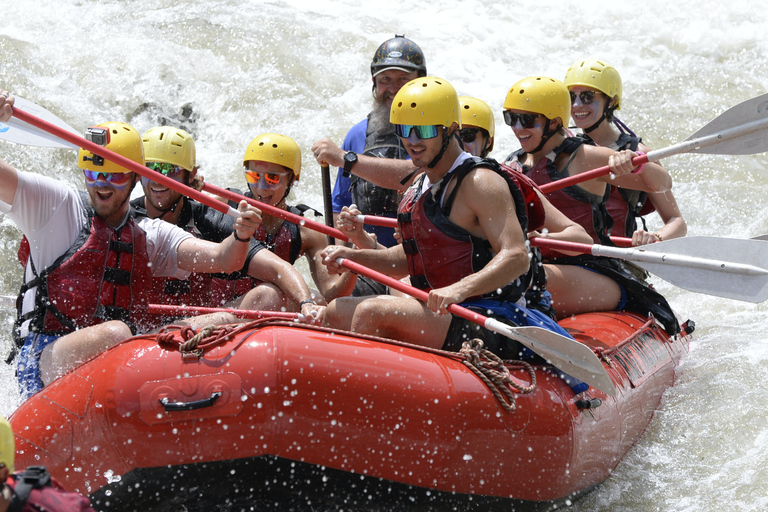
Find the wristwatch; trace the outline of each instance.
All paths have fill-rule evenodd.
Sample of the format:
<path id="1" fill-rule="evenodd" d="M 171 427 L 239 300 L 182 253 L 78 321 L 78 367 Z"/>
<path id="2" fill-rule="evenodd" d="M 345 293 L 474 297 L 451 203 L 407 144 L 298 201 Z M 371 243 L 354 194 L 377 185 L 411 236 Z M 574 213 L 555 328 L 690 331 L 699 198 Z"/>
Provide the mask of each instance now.
<path id="1" fill-rule="evenodd" d="M 352 151 L 348 151 L 344 156 L 344 164 L 343 169 L 342 176 L 349 179 L 353 166 L 358 162 L 358 155 Z"/>

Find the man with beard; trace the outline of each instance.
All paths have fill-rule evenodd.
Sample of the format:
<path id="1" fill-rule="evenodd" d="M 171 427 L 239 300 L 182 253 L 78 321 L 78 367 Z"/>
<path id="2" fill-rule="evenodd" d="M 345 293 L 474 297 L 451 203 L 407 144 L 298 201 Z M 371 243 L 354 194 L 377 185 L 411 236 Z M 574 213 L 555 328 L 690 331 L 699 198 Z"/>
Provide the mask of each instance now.
<path id="1" fill-rule="evenodd" d="M 252 238 L 245 267 L 239 272 L 227 274 L 194 273 L 182 281 L 171 277 L 155 278 L 153 282 L 160 304 L 240 307 L 245 304 L 249 309 L 265 310 L 297 309 L 290 305 L 311 302 L 312 295 L 301 274 L 289 263 L 267 250 L 262 251 L 266 246 Z M 198 238 L 219 243 L 231 235 L 234 223 L 233 218 L 143 176 L 141 182 L 145 195 L 131 201 L 131 205 L 140 216 L 164 220 L 190 232 Z M 151 128 L 142 136 L 147 167 L 188 186 L 202 179 L 197 174 L 195 142 L 191 135 L 183 130 L 169 126 Z M 236 320 L 229 314 L 214 314 L 210 323 L 230 323 Z"/>
<path id="2" fill-rule="evenodd" d="M 17 375 L 23 398 L 27 398 L 55 379 L 97 354 L 137 333 L 153 328 L 154 319 L 148 314 L 148 305 L 154 298 L 148 291 L 152 277 L 170 276 L 184 279 L 191 272 L 233 272 L 242 269 L 249 249 L 249 241 L 261 222 L 260 212 L 243 201 L 238 206 L 241 215 L 234 223 L 233 234 L 221 243 L 200 240 L 181 229 L 158 219 L 134 219 L 128 199 L 138 178 L 134 172 L 81 148 L 78 154 L 78 165 L 84 173 L 87 196 L 52 178 L 19 170 L 0 159 L 0 209 L 24 234 L 28 242 L 28 253 L 24 260 L 25 274 L 20 296 L 15 337 L 20 351 L 17 362 Z M 141 136 L 132 126 L 118 122 L 109 122 L 88 129 L 86 135 L 94 142 L 143 166 L 145 162 Z M 12 117 L 14 99 L 7 91 L 0 91 L 0 123 Z"/>
<path id="3" fill-rule="evenodd" d="M 327 163 L 339 167 L 333 194 L 334 220 L 344 207 L 356 204 L 363 214 L 395 217 L 399 200 L 398 190 L 404 190 L 413 177 L 416 170 L 389 120 L 392 100 L 403 85 L 416 78 L 426 76 L 426 67 L 423 53 L 417 44 L 399 34 L 379 46 L 373 58 L 371 69 L 373 85 L 374 109 L 367 117 L 348 132 L 341 148 L 327 138 L 315 142 L 311 149 L 318 163 Z M 389 248 L 396 244 L 393 229 L 366 225 L 367 230 L 375 234 L 379 243 Z"/>

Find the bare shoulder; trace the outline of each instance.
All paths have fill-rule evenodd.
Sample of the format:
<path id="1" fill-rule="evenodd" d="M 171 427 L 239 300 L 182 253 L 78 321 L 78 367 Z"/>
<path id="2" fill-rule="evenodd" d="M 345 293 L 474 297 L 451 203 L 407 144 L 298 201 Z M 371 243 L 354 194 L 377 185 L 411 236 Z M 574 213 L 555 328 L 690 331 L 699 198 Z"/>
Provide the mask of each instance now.
<path id="1" fill-rule="evenodd" d="M 505 186 L 500 190 L 506 190 L 506 180 L 497 172 L 488 167 L 477 167 L 468 173 L 464 182 L 472 188 L 476 188 L 481 190 L 486 189 L 492 191 L 503 185 Z"/>

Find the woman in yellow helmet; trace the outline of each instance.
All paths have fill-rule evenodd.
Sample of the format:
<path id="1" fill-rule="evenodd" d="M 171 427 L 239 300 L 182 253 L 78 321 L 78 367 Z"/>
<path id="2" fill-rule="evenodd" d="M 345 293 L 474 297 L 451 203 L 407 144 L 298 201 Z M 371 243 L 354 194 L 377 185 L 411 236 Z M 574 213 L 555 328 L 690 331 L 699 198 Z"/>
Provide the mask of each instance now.
<path id="1" fill-rule="evenodd" d="M 612 169 L 612 175 L 594 179 L 546 194 L 551 203 L 568 217 L 582 225 L 597 243 L 612 244 L 609 239 L 612 223 L 605 206 L 610 190 L 608 182 L 651 192 L 661 192 L 671 185 L 671 181 L 657 180 L 663 170 L 650 164 L 636 169 L 631 161 L 635 153 L 586 144 L 584 139 L 570 136 L 566 126 L 571 110 L 570 94 L 564 83 L 552 78 L 536 76 L 517 81 L 509 90 L 504 103 L 504 118 L 521 144 L 521 149 L 512 153 L 506 160 L 507 164 L 542 185 L 607 165 Z M 567 259 L 551 251 L 542 251 L 545 258 L 558 264 L 546 265 L 548 288 L 552 295 L 555 309 L 560 317 L 592 311 L 602 311 L 628 308 L 643 314 L 652 313 L 663 322 L 669 331 L 680 330 L 674 315 L 662 297 L 639 281 L 617 260 L 580 256 Z M 650 188 L 654 183 L 659 189 Z"/>
<path id="2" fill-rule="evenodd" d="M 465 150 L 473 156 L 484 158 L 493 150 L 495 130 L 495 122 L 492 110 L 484 101 L 476 98 L 465 96 L 459 96 L 462 129 L 460 130 L 459 135 Z"/>
<path id="3" fill-rule="evenodd" d="M 301 172 L 301 152 L 296 142 L 288 136 L 272 133 L 265 133 L 254 138 L 247 147 L 243 158 L 244 174 L 249 189 L 244 195 L 265 203 L 302 216 L 309 211 L 314 212 L 317 217 L 320 213 L 305 205 L 289 206 L 286 201 L 293 185 L 299 181 Z M 322 297 L 316 297 L 320 303 L 351 294 L 355 286 L 356 275 L 336 276 L 330 275 L 320 261 L 319 254 L 328 245 L 326 236 L 307 227 L 300 226 L 263 212 L 261 226 L 253 236 L 271 251 L 284 260 L 293 265 L 302 255 L 307 257 L 310 273 Z M 309 303 L 314 304 L 315 300 L 308 299 L 301 302 L 300 306 Z M 245 300 L 240 307 L 244 309 L 249 308 Z"/>
<path id="4" fill-rule="evenodd" d="M 647 153 L 650 149 L 625 125 L 615 115 L 615 111 L 620 109 L 622 100 L 622 81 L 618 72 L 613 66 L 596 58 L 576 61 L 567 71 L 564 82 L 569 90 L 572 104 L 571 116 L 577 127 L 581 129 L 584 137 L 598 145 L 618 150 L 625 149 Z M 633 246 L 684 236 L 687 232 L 687 226 L 671 190 L 653 193 L 648 193 L 628 188 L 611 187 L 611 195 L 605 205 L 614 221 L 614 234 L 631 237 Z M 649 232 L 642 216 L 655 210 L 664 222 L 663 227 L 654 233 Z M 637 218 L 642 221 L 643 229 L 638 229 Z M 672 179 L 662 175 L 661 180 Z"/>

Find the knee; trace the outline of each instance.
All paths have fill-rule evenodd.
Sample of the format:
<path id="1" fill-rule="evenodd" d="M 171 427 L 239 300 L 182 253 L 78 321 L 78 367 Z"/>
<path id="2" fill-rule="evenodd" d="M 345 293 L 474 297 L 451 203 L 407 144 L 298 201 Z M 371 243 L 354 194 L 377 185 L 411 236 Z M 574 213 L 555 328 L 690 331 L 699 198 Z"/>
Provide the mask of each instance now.
<path id="1" fill-rule="evenodd" d="M 115 345 L 133 336 L 131 330 L 127 324 L 121 321 L 110 321 L 103 324 L 98 335 L 103 337 L 105 348 Z"/>
<path id="2" fill-rule="evenodd" d="M 277 310 L 284 306 L 285 300 L 285 296 L 277 287 L 272 284 L 261 284 L 245 294 L 240 304 L 239 309 L 248 310 Z"/>

